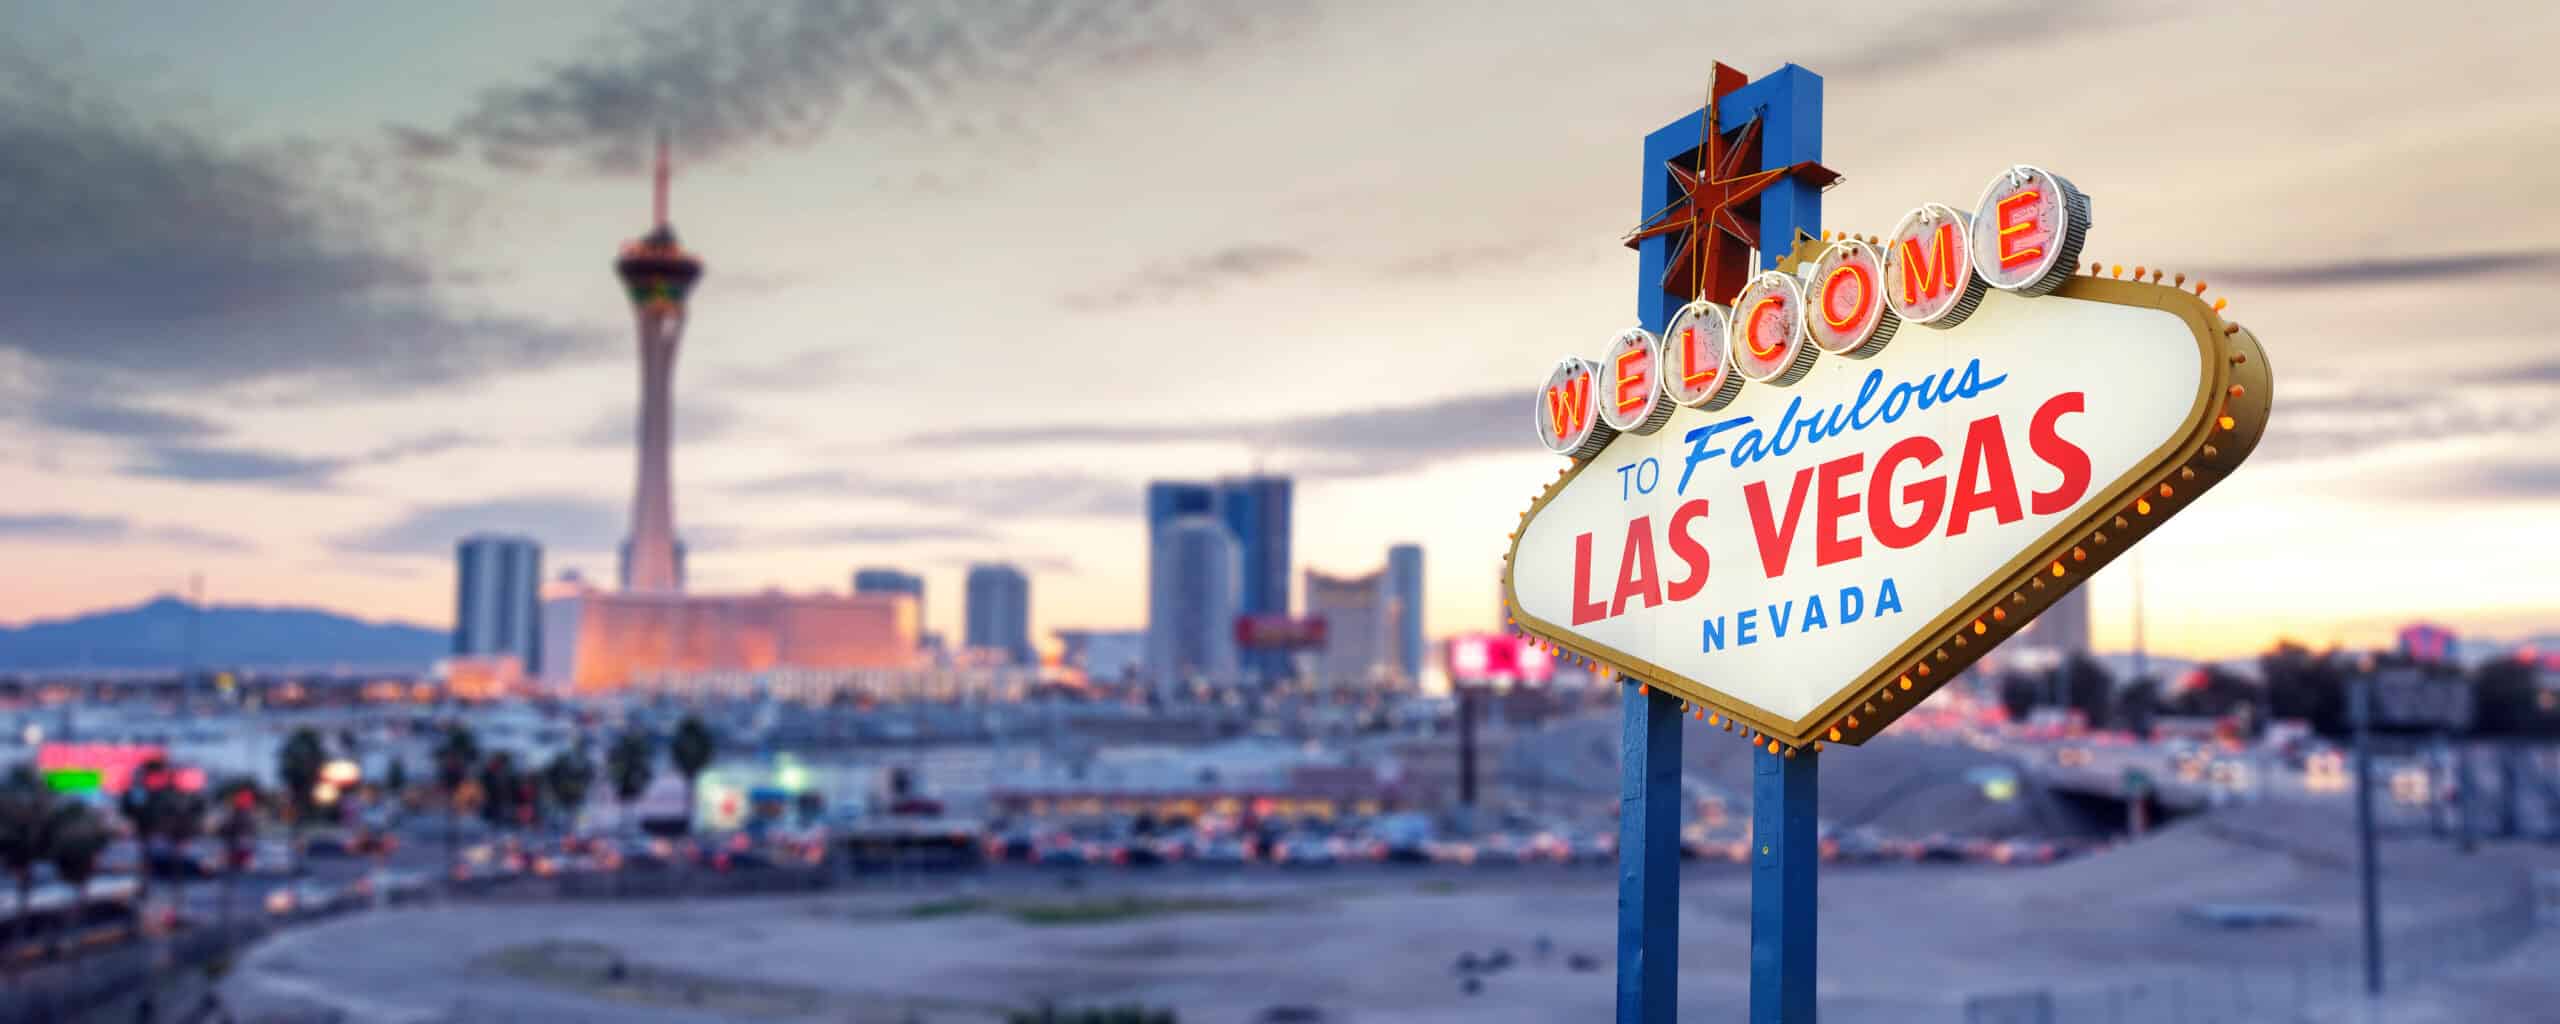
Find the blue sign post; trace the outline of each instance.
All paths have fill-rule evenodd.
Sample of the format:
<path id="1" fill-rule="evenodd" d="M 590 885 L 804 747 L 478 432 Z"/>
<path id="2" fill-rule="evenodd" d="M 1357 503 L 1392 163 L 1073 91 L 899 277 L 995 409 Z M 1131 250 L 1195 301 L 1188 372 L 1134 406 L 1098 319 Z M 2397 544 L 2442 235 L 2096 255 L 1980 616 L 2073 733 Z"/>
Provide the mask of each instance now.
<path id="1" fill-rule="evenodd" d="M 1623 705 L 1617 1020 L 1622 1024 L 1669 1024 L 1675 1019 L 1683 702 L 1629 680 Z M 1756 748 L 1753 799 L 1753 892 L 1750 1021 L 1754 1024 L 1811 1024 L 1814 1020 L 1818 754 L 1810 748 L 1783 754 Z M 1822 85 L 1820 77 L 1792 63 L 1761 79 L 1718 92 L 1714 130 L 1730 138 L 1757 120 L 1758 168 L 1781 168 L 1820 160 Z M 1774 269 L 1802 234 L 1819 238 L 1821 176 L 1786 175 L 1766 186 L 1757 196 L 1759 268 Z M 1671 165 L 1689 166 L 1706 136 L 1708 111 L 1701 109 L 1645 136 L 1641 216 L 1651 221 L 1679 201 Z M 1690 295 L 1663 287 L 1680 237 L 1663 234 L 1640 243 L 1638 309 L 1642 326 L 1660 335 Z"/>

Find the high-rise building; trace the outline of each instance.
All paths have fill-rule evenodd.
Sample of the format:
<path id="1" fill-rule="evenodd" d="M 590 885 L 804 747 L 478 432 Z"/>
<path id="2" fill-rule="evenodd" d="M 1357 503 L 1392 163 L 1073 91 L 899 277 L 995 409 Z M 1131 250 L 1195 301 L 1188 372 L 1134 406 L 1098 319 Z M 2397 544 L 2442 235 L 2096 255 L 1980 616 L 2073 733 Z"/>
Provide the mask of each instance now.
<path id="1" fill-rule="evenodd" d="M 857 594 L 904 594 L 912 597 L 917 610 L 919 632 L 925 632 L 924 602 L 925 598 L 925 585 L 922 576 L 887 567 L 865 567 L 855 571 L 852 578 L 853 591 Z"/>
<path id="2" fill-rule="evenodd" d="M 1423 549 L 1417 544 L 1399 544 L 1389 548 L 1386 568 L 1388 593 L 1391 598 L 1396 642 L 1393 660 L 1405 686 L 1419 685 L 1426 654 L 1424 614 Z"/>
<path id="3" fill-rule="evenodd" d="M 1308 617 L 1324 621 L 1324 646 L 1315 660 L 1315 685 L 1328 690 L 1382 688 L 1391 685 L 1402 669 L 1397 660 L 1398 633 L 1387 571 L 1382 570 L 1358 576 L 1337 576 L 1309 569 L 1304 575 Z"/>
<path id="4" fill-rule="evenodd" d="M 1240 567 L 1238 614 L 1257 616 L 1287 616 L 1291 610 L 1290 594 L 1292 565 L 1292 480 L 1281 476 L 1252 476 L 1222 480 L 1219 484 L 1219 514 L 1237 541 Z M 1267 681 L 1290 675 L 1290 654 L 1285 651 L 1257 651 L 1244 654 L 1239 666 L 1248 676 Z"/>
<path id="5" fill-rule="evenodd" d="M 614 268 L 633 306 L 641 366 L 638 463 L 623 576 L 625 589 L 645 593 L 672 593 L 682 590 L 672 499 L 671 467 L 672 419 L 672 378 L 678 346 L 687 320 L 689 294 L 703 274 L 703 263 L 680 245 L 666 215 L 670 169 L 666 137 L 660 135 L 655 172 L 654 227 L 646 236 L 623 245 Z"/>
<path id="6" fill-rule="evenodd" d="M 1197 643 L 1177 640 L 1173 633 L 1184 628 L 1175 622 L 1187 612 L 1173 602 L 1181 591 L 1167 588 L 1163 582 L 1170 567 L 1163 563 L 1165 535 L 1176 521 L 1203 517 L 1214 522 L 1217 512 L 1217 495 L 1214 486 L 1195 482 L 1153 481 L 1147 487 L 1146 524 L 1147 578 L 1149 582 L 1146 670 L 1158 682 L 1181 677 L 1164 652 L 1197 647 Z"/>
<path id="7" fill-rule="evenodd" d="M 1030 643 L 1029 616 L 1029 581 L 1025 574 L 1010 564 L 973 564 L 968 570 L 965 583 L 965 644 L 969 647 L 1002 651 L 1010 662 L 1021 665 L 1035 664 L 1037 656 Z"/>
<path id="8" fill-rule="evenodd" d="M 1216 489 L 1212 485 L 1190 482 L 1156 481 L 1150 483 L 1147 492 L 1147 520 L 1149 528 L 1148 540 L 1151 549 L 1160 531 L 1176 519 L 1191 516 L 1215 516 L 1218 510 Z"/>
<path id="9" fill-rule="evenodd" d="M 1159 585 L 1165 574 L 1157 564 L 1168 527 L 1188 518 L 1208 516 L 1225 529 L 1235 548 L 1234 600 L 1229 616 L 1288 616 L 1292 563 L 1292 480 L 1284 476 L 1256 475 L 1209 482 L 1153 481 L 1147 491 L 1148 548 L 1150 589 L 1149 628 L 1176 618 L 1197 625 L 1199 609 L 1165 605 L 1163 594 L 1184 592 Z M 1237 671 L 1249 678 L 1265 680 L 1284 678 L 1291 672 L 1289 651 L 1238 651 Z M 1199 639 L 1151 638 L 1150 656 L 1160 649 L 1200 650 Z M 1222 634 L 1232 634 L 1233 622 L 1218 626 Z M 1196 581 L 1186 585 L 1195 591 L 1204 584 Z"/>
<path id="10" fill-rule="evenodd" d="M 1162 525 L 1151 553 L 1150 618 L 1147 633 L 1147 671 L 1160 689 L 1172 689 L 1195 681 L 1218 685 L 1233 684 L 1239 669 L 1234 624 L 1238 611 L 1241 572 L 1239 546 L 1223 521 L 1209 514 L 1178 517 Z"/>
<path id="11" fill-rule="evenodd" d="M 462 539 L 456 547 L 457 593 L 452 653 L 458 656 L 513 655 L 527 675 L 541 672 L 543 631 L 539 608 L 542 575 L 540 546 L 531 539 L 511 536 L 475 535 Z"/>

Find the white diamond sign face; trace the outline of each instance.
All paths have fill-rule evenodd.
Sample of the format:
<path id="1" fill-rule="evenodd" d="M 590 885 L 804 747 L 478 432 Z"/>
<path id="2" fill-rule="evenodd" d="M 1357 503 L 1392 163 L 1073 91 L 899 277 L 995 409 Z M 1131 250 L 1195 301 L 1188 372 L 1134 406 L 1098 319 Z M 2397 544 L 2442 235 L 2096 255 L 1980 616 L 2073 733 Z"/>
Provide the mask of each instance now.
<path id="1" fill-rule="evenodd" d="M 2156 283 L 2067 276 L 2065 281 L 2049 296 L 1942 284 L 1941 305 L 1969 299 L 1975 304 L 1949 327 L 1903 326 L 1878 345 L 1832 339 L 1791 384 L 1750 383 L 1718 410 L 1681 405 L 1651 434 L 1622 433 L 1574 466 L 1527 513 L 1506 568 L 1517 626 L 1787 744 L 1863 740 L 1909 708 L 2236 466 L 2264 428 L 2271 382 L 2256 340 L 2188 291 Z M 1847 321 L 1855 295 L 1824 305 L 1819 277 L 1794 304 Z M 1964 249 L 1920 240 L 1912 255 L 1936 261 Z M 1888 263 L 1874 292 L 1900 290 L 1902 266 Z M 1962 226 L 1950 211 L 1925 222 L 1954 236 Z M 1809 243 L 1796 260 L 1822 270 L 1823 247 Z"/>

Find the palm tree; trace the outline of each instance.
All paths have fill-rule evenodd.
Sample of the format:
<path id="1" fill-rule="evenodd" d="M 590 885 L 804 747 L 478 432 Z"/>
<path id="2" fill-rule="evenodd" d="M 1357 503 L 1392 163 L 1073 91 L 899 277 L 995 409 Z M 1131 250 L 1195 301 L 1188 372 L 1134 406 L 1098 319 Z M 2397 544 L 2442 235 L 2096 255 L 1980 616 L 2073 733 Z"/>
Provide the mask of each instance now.
<path id="1" fill-rule="evenodd" d="M 504 829 L 510 821 L 516 798 L 516 774 L 511 754 L 503 749 L 488 755 L 483 761 L 479 775 L 479 783 L 483 794 L 482 817 L 493 829 Z"/>
<path id="2" fill-rule="evenodd" d="M 480 756 L 476 739 L 467 726 L 455 721 L 449 724 L 435 751 L 438 786 L 445 799 L 448 878 L 458 865 L 458 832 L 459 796 Z"/>
<path id="3" fill-rule="evenodd" d="M 289 826 L 294 855 L 294 875 L 303 873 L 301 831 L 307 819 L 317 814 L 319 784 L 328 756 L 323 740 L 317 732 L 307 727 L 295 729 L 278 750 L 278 775 L 286 789 L 287 805 L 294 810 Z"/>
<path id="4" fill-rule="evenodd" d="M 649 735 L 637 728 L 619 734 L 609 748 L 607 758 L 612 788 L 627 817 L 630 805 L 645 793 L 654 774 L 655 747 Z"/>
<path id="5" fill-rule="evenodd" d="M 716 757 L 716 738 L 698 716 L 688 715 L 679 722 L 670 742 L 670 754 L 680 775 L 685 779 L 687 832 L 691 832 L 691 822 L 697 796 L 696 789 L 699 777 Z"/>
<path id="6" fill-rule="evenodd" d="M 0 782 L 0 869 L 4 869 L 15 879 L 17 896 L 10 947 L 25 937 L 23 931 L 34 917 L 28 913 L 36 866 L 48 859 L 54 843 L 53 831 L 58 825 L 58 799 L 24 765 L 12 770 L 4 784 Z"/>
<path id="7" fill-rule="evenodd" d="M 230 806 L 218 829 L 222 841 L 224 870 L 218 913 L 219 928 L 225 942 L 229 941 L 233 908 L 238 879 L 250 857 L 250 844 L 255 835 L 256 825 L 250 807 L 254 805 L 254 788 L 244 791 L 251 799 L 226 801 Z"/>
<path id="8" fill-rule="evenodd" d="M 47 856 L 60 879 L 74 887 L 74 911 L 65 926 L 78 920 L 79 908 L 85 908 L 89 882 L 95 877 L 100 857 L 111 839 L 108 830 L 85 805 L 64 802 L 55 809 Z"/>
<path id="9" fill-rule="evenodd" d="M 570 829 L 574 830 L 578 813 L 594 780 L 595 771 L 586 746 L 581 742 L 569 750 L 556 753 L 543 770 L 543 780 L 556 805 L 563 811 Z"/>
<path id="10" fill-rule="evenodd" d="M 163 759 L 153 758 L 138 767 L 120 801 L 120 810 L 130 825 L 142 856 L 135 898 L 136 912 L 147 919 L 150 884 L 155 872 L 154 850 L 164 846 L 169 849 L 172 863 L 182 859 L 183 845 L 200 833 L 204 809 L 201 797 L 175 788 L 168 765 Z"/>

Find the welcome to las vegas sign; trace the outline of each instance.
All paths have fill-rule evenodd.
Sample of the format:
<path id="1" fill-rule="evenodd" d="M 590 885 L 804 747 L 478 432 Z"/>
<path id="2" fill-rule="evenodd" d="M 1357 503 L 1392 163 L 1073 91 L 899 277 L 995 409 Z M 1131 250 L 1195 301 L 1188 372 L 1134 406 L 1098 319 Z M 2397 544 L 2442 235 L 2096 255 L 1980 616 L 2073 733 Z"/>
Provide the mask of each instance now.
<path id="1" fill-rule="evenodd" d="M 2023 164 L 1997 173 L 1973 210 L 1926 203 L 1881 238 L 1808 239 L 1777 269 L 1754 277 L 1730 305 L 1693 301 L 1657 336 L 1637 327 L 1620 333 L 1598 359 L 1566 358 L 1537 392 L 1536 425 L 1542 443 L 1573 461 L 1527 510 L 1504 567 L 1514 625 L 1569 655 L 1590 659 L 1685 700 L 1774 750 L 1870 737 L 2234 469 L 2260 438 L 2272 398 L 2268 364 L 2253 335 L 2163 272 L 2078 265 L 2091 205 L 2066 179 Z"/>

